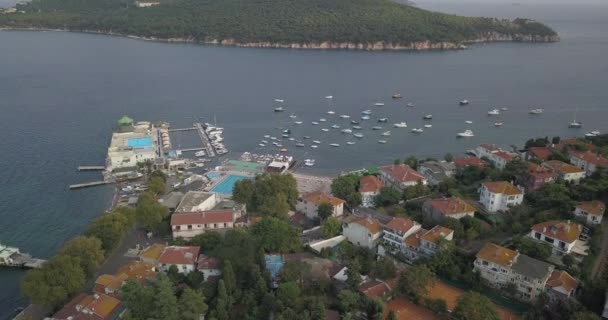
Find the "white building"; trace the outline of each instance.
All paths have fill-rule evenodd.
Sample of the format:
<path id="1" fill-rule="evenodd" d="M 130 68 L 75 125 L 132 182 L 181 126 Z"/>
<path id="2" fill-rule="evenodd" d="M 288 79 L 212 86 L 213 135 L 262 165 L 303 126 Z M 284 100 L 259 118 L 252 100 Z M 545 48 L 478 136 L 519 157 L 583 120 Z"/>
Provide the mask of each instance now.
<path id="1" fill-rule="evenodd" d="M 555 301 L 568 299 L 574 295 L 578 286 L 579 282 L 573 277 L 565 271 L 554 270 L 552 273 L 546 284 L 547 292 L 551 300 Z"/>
<path id="2" fill-rule="evenodd" d="M 403 253 L 405 252 L 405 239 L 416 232 L 421 229 L 421 225 L 414 221 L 409 219 L 403 218 L 394 218 L 384 226 L 384 237 L 383 235 L 384 244 L 383 249 L 396 253 L 400 252 Z"/>
<path id="3" fill-rule="evenodd" d="M 497 181 L 495 182 L 483 182 L 480 188 L 480 198 L 479 202 L 485 207 L 487 211 L 494 213 L 500 211 L 508 211 L 509 207 L 521 204 L 523 201 L 524 194 L 522 190 L 508 182 L 504 181 Z"/>
<path id="4" fill-rule="evenodd" d="M 486 144 L 480 144 L 475 150 L 475 154 L 480 158 L 486 157 L 497 169 L 502 170 L 505 168 L 506 164 L 514 159 L 514 155 L 497 147 L 496 145 Z"/>
<path id="5" fill-rule="evenodd" d="M 602 156 L 589 151 L 584 152 L 579 153 L 575 152 L 570 153 L 570 162 L 575 166 L 584 170 L 587 176 L 591 175 L 599 168 L 608 168 L 608 159 Z"/>
<path id="6" fill-rule="evenodd" d="M 420 183 L 424 185 L 428 184 L 427 183 L 427 179 L 419 173 L 407 165 L 403 164 L 399 164 L 395 165 L 391 165 L 383 166 L 379 168 L 381 174 L 380 178 L 386 187 L 387 186 L 392 187 L 399 190 L 402 190 L 408 187 L 415 186 Z"/>
<path id="7" fill-rule="evenodd" d="M 209 192 L 192 191 L 188 191 L 183 197 L 178 206 L 175 210 L 175 212 L 199 212 L 212 210 L 221 200 L 219 196 L 215 193 Z"/>
<path id="8" fill-rule="evenodd" d="M 221 210 L 215 210 L 199 212 L 181 213 L 175 213 L 171 215 L 171 226 L 172 234 L 174 239 L 182 238 L 187 240 L 204 233 L 207 231 L 223 231 L 233 228 L 236 219 L 234 211 L 231 209 L 225 209 Z"/>
<path id="9" fill-rule="evenodd" d="M 431 218 L 436 221 L 439 221 L 445 218 L 461 219 L 465 217 L 474 217 L 475 209 L 473 206 L 464 200 L 456 197 L 450 198 L 443 198 L 427 200 L 423 204 L 423 211 L 426 216 Z"/>
<path id="10" fill-rule="evenodd" d="M 375 176 L 371 175 L 367 175 L 369 176 L 364 176 L 360 178 L 359 183 L 359 191 L 362 197 L 362 207 L 374 207 L 375 205 L 374 201 L 376 196 L 380 193 L 380 191 L 384 185 L 382 181 Z"/>
<path id="11" fill-rule="evenodd" d="M 582 231 L 582 227 L 580 224 L 574 223 L 568 220 L 567 222 L 553 220 L 534 225 L 531 227 L 531 231 L 528 235 L 530 238 L 550 244 L 553 249 L 553 253 L 561 256 L 570 253 L 574 247 L 576 242 L 579 238 Z"/>
<path id="12" fill-rule="evenodd" d="M 560 179 L 569 182 L 578 183 L 581 179 L 585 178 L 585 171 L 575 166 L 561 161 L 555 160 L 551 160 L 542 163 L 542 167 L 543 166 L 552 170 L 558 174 Z"/>
<path id="13" fill-rule="evenodd" d="M 200 246 L 170 246 L 165 248 L 159 257 L 157 267 L 160 271 L 167 272 L 172 265 L 176 266 L 179 273 L 187 274 L 195 270 L 197 259 L 199 255 Z"/>
<path id="14" fill-rule="evenodd" d="M 584 220 L 589 224 L 600 224 L 603 218 L 605 211 L 606 207 L 604 203 L 600 201 L 597 200 L 593 201 L 582 202 L 575 207 L 574 215 Z"/>
<path id="15" fill-rule="evenodd" d="M 358 246 L 365 247 L 370 249 L 375 248 L 379 240 L 382 236 L 382 228 L 379 222 L 375 219 L 368 217 L 355 217 L 345 224 L 343 228 L 343 234 L 347 239 L 350 242 Z"/>
<path id="16" fill-rule="evenodd" d="M 430 230 L 418 229 L 417 231 L 405 238 L 403 250 L 405 258 L 412 262 L 421 257 L 431 257 L 437 253 L 440 249 L 439 245 L 441 240 L 452 241 L 454 232 L 450 229 L 439 225 L 437 225 Z"/>
<path id="17" fill-rule="evenodd" d="M 342 216 L 343 212 L 343 206 L 345 202 L 344 200 L 337 198 L 322 192 L 318 191 L 303 195 L 296 205 L 296 210 L 303 213 L 310 219 L 314 219 L 318 217 L 318 206 L 323 203 L 328 203 L 333 207 L 333 211 L 332 216 L 337 217 Z"/>
<path id="18" fill-rule="evenodd" d="M 202 254 L 198 256 L 197 266 L 197 270 L 203 274 L 203 281 L 208 281 L 210 277 L 218 277 L 221 275 L 220 262 L 217 258 L 208 256 Z"/>
<path id="19" fill-rule="evenodd" d="M 150 129 L 127 132 L 114 132 L 108 150 L 106 162 L 106 170 L 111 171 L 118 169 L 129 168 L 136 168 L 139 163 L 144 163 L 148 161 L 153 161 L 157 157 L 156 148 L 157 142 L 151 134 Z"/>

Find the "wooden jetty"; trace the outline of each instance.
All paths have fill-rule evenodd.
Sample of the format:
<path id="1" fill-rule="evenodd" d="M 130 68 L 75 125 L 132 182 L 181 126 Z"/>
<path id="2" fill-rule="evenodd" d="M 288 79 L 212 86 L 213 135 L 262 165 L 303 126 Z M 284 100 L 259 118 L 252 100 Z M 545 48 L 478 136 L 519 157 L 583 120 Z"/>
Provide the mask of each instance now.
<path id="1" fill-rule="evenodd" d="M 100 171 L 105 169 L 105 167 L 103 166 L 79 166 L 78 169 L 78 171 Z"/>
<path id="2" fill-rule="evenodd" d="M 198 128 L 192 127 L 188 128 L 180 128 L 170 129 L 167 131 L 171 132 L 175 132 L 186 131 L 196 130 Z"/>
<path id="3" fill-rule="evenodd" d="M 83 188 L 96 186 L 108 184 L 112 183 L 111 181 L 107 181 L 103 180 L 105 181 L 98 181 L 83 183 L 70 185 L 69 188 L 70 189 L 78 189 Z"/>

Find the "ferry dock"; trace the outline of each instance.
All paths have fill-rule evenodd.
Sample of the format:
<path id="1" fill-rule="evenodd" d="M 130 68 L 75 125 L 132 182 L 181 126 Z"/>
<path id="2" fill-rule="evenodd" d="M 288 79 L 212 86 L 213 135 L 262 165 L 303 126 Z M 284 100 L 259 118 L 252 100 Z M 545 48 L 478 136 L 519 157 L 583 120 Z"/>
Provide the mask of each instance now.
<path id="1" fill-rule="evenodd" d="M 112 183 L 112 181 L 107 181 L 103 180 L 105 181 L 96 181 L 84 183 L 74 184 L 69 186 L 69 190 L 85 188 L 90 187 L 108 184 Z"/>
<path id="2" fill-rule="evenodd" d="M 8 247 L 0 244 L 0 267 L 6 267 L 29 268 L 40 268 L 46 260 L 34 258 L 30 255 L 26 253 L 21 253 L 18 248 L 12 247 Z"/>
<path id="3" fill-rule="evenodd" d="M 79 166 L 78 169 L 78 171 L 100 171 L 105 170 L 105 167 L 103 166 Z"/>
<path id="4" fill-rule="evenodd" d="M 202 124 L 200 123 L 195 123 L 194 126 L 196 128 L 203 145 L 203 146 L 206 150 L 207 154 L 209 158 L 215 157 L 215 151 L 212 145 L 211 144 L 209 137 L 207 133 L 204 129 Z"/>

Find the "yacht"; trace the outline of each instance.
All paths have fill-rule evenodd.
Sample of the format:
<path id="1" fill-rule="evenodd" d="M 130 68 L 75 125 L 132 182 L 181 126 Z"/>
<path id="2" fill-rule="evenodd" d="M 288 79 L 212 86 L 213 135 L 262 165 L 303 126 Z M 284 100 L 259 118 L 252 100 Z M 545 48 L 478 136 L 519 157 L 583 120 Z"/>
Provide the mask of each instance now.
<path id="1" fill-rule="evenodd" d="M 328 121 L 324 118 L 322 118 L 318 120 L 320 121 L 318 122 L 324 122 Z"/>
<path id="2" fill-rule="evenodd" d="M 416 133 L 422 133 L 423 131 L 423 129 L 421 128 L 415 128 L 411 130 L 411 132 Z"/>
<path id="3" fill-rule="evenodd" d="M 344 129 L 340 131 L 343 133 L 348 134 L 352 133 L 352 130 L 350 129 Z"/>
<path id="4" fill-rule="evenodd" d="M 290 141 L 295 141 L 295 138 L 291 137 L 287 139 Z"/>
<path id="5" fill-rule="evenodd" d="M 279 144 L 276 142 L 272 142 L 273 145 L 276 146 Z"/>
<path id="6" fill-rule="evenodd" d="M 510 110 L 506 107 L 502 107 L 501 110 L 503 111 L 507 111 Z"/>
<path id="7" fill-rule="evenodd" d="M 460 106 L 468 105 L 469 103 L 469 101 L 465 99 L 466 100 L 461 100 L 459 103 Z"/>
<path id="8" fill-rule="evenodd" d="M 378 102 L 374 103 L 374 106 L 384 106 L 385 104 L 381 102 Z"/>
<path id="9" fill-rule="evenodd" d="M 204 152 L 206 151 L 201 150 L 194 153 L 196 154 L 193 154 L 197 157 L 204 157 L 206 153 Z"/>
<path id="10" fill-rule="evenodd" d="M 426 120 L 430 120 L 434 117 L 430 114 L 428 114 L 424 116 L 423 119 Z"/>
<path id="11" fill-rule="evenodd" d="M 380 126 L 376 126 L 372 127 L 372 130 L 380 130 L 383 128 Z"/>
<path id="12" fill-rule="evenodd" d="M 467 124 L 471 124 L 474 122 L 472 121 L 468 120 L 464 122 Z"/>
<path id="13" fill-rule="evenodd" d="M 410 107 L 414 107 L 415 106 L 414 103 L 410 102 L 405 106 Z"/>
<path id="14" fill-rule="evenodd" d="M 387 132 L 384 132 L 380 135 L 385 136 L 390 136 L 391 134 L 391 132 L 389 131 L 385 131 Z"/>
<path id="15" fill-rule="evenodd" d="M 314 166 L 315 162 L 315 160 L 311 159 L 305 159 L 304 164 L 305 166 L 310 167 Z"/>
<path id="16" fill-rule="evenodd" d="M 279 150 L 281 151 L 280 152 L 284 153 L 288 152 L 288 149 L 284 148 Z"/>
<path id="17" fill-rule="evenodd" d="M 261 143 L 257 145 L 261 146 L 259 147 L 265 147 L 265 144 Z"/>
<path id="18" fill-rule="evenodd" d="M 406 122 L 401 122 L 399 123 L 395 123 L 394 126 L 396 128 L 406 128 L 407 126 Z"/>
<path id="19" fill-rule="evenodd" d="M 331 95 L 329 95 L 324 98 L 326 99 L 333 99 L 333 96 Z"/>
<path id="20" fill-rule="evenodd" d="M 382 144 L 386 144 L 388 142 L 385 140 L 378 140 L 378 143 Z"/>
<path id="21" fill-rule="evenodd" d="M 537 109 L 533 109 L 529 111 L 529 114 L 536 115 L 542 114 L 544 110 L 541 108 L 535 108 Z"/>
<path id="22" fill-rule="evenodd" d="M 587 137 L 595 137 L 599 135 L 600 135 L 600 131 L 596 130 L 590 132 L 584 135 Z"/>
<path id="23" fill-rule="evenodd" d="M 335 114 L 335 112 L 331 110 L 330 110 L 326 112 L 328 113 L 327 114 L 331 115 Z"/>
<path id="24" fill-rule="evenodd" d="M 425 124 L 424 127 L 426 128 L 430 128 L 433 126 L 430 124 Z"/>
<path id="25" fill-rule="evenodd" d="M 362 110 L 362 114 L 368 115 L 372 114 L 372 111 L 370 110 L 364 110 L 363 112 Z"/>
<path id="26" fill-rule="evenodd" d="M 271 136 L 270 139 L 273 140 L 277 140 L 277 137 Z"/>
<path id="27" fill-rule="evenodd" d="M 351 124 L 355 125 L 359 125 L 360 123 L 360 122 L 353 120 L 349 121 L 351 122 Z"/>
<path id="28" fill-rule="evenodd" d="M 289 138 L 289 135 L 287 134 L 283 134 L 282 137 L 285 138 Z"/>
<path id="29" fill-rule="evenodd" d="M 282 131 L 284 135 L 285 134 L 291 134 L 291 130 L 290 129 L 286 129 Z"/>
<path id="30" fill-rule="evenodd" d="M 293 119 L 298 117 L 296 115 L 292 113 L 289 117 Z"/>
<path id="31" fill-rule="evenodd" d="M 394 99 L 401 99 L 402 97 L 403 96 L 399 93 L 395 94 L 393 94 L 392 97 Z"/>
<path id="32" fill-rule="evenodd" d="M 340 126 L 336 124 L 335 124 L 331 126 L 331 128 L 336 129 L 340 129 Z"/>
<path id="33" fill-rule="evenodd" d="M 274 99 L 275 102 L 282 103 L 284 102 L 284 99 Z"/>
<path id="34" fill-rule="evenodd" d="M 321 141 L 317 140 L 313 140 L 313 143 L 316 144 L 321 144 Z"/>
<path id="35" fill-rule="evenodd" d="M 574 121 L 569 124 L 569 128 L 580 128 L 582 127 L 582 123 L 578 121 L 574 120 L 576 121 Z"/>
<path id="36" fill-rule="evenodd" d="M 352 129 L 355 130 L 362 130 L 362 127 L 360 126 L 353 126 Z"/>
<path id="37" fill-rule="evenodd" d="M 364 135 L 360 133 L 356 133 L 352 135 L 355 137 L 361 139 L 365 136 Z"/>
<path id="38" fill-rule="evenodd" d="M 311 145 L 311 148 L 316 148 L 314 149 L 318 148 L 318 145 Z"/>
<path id="39" fill-rule="evenodd" d="M 312 125 L 317 125 L 320 123 L 315 121 L 314 121 L 313 120 Z"/>
<path id="40" fill-rule="evenodd" d="M 295 121 L 294 124 L 299 125 L 300 125 L 304 122 L 300 121 Z"/>
<path id="41" fill-rule="evenodd" d="M 340 118 L 345 119 L 347 119 L 351 117 L 348 115 L 340 115 Z"/>
<path id="42" fill-rule="evenodd" d="M 326 128 L 324 128 L 320 129 L 324 132 L 328 132 L 330 130 Z"/>
<path id="43" fill-rule="evenodd" d="M 370 118 L 370 116 L 368 115 L 363 115 L 362 117 L 361 115 L 361 120 L 369 120 Z"/>
<path id="44" fill-rule="evenodd" d="M 302 143 L 296 143 L 295 146 L 299 147 L 303 147 L 306 145 Z"/>
<path id="45" fill-rule="evenodd" d="M 457 134 L 457 137 L 473 137 L 474 135 L 473 131 L 469 130 L 464 130 L 466 131 Z"/>
<path id="46" fill-rule="evenodd" d="M 261 142 L 265 144 L 269 143 L 268 142 L 267 140 L 262 140 Z"/>
<path id="47" fill-rule="evenodd" d="M 332 147 L 340 147 L 340 144 L 336 143 L 335 143 L 328 144 Z"/>
<path id="48" fill-rule="evenodd" d="M 270 135 L 264 135 L 264 138 L 270 138 Z"/>
<path id="49" fill-rule="evenodd" d="M 284 108 L 282 107 L 276 107 L 275 109 L 274 107 L 274 112 L 283 112 L 284 110 Z"/>
<path id="50" fill-rule="evenodd" d="M 499 115 L 500 113 L 499 109 L 494 109 L 487 112 L 488 116 Z"/>
<path id="51" fill-rule="evenodd" d="M 389 120 L 386 118 L 381 118 L 377 120 L 379 121 L 377 122 L 381 123 L 385 123 Z"/>
<path id="52" fill-rule="evenodd" d="M 303 139 L 309 139 L 312 137 L 308 136 L 303 136 Z"/>
<path id="53" fill-rule="evenodd" d="M 499 127 L 503 125 L 503 122 L 496 122 L 495 121 L 494 126 Z"/>
<path id="54" fill-rule="evenodd" d="M 347 143 L 347 145 L 354 145 L 355 143 L 356 142 L 349 141 L 345 143 Z"/>

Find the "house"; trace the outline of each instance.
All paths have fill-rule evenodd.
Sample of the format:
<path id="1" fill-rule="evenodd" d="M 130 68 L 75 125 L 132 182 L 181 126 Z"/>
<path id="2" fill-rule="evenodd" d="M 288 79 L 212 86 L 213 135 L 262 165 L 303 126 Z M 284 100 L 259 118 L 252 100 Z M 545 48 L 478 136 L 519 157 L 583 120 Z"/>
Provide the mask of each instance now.
<path id="1" fill-rule="evenodd" d="M 574 223 L 569 220 L 565 222 L 554 220 L 553 220 L 533 225 L 528 236 L 533 239 L 551 244 L 553 249 L 553 253 L 562 256 L 571 252 L 582 231 L 582 227 L 580 224 Z"/>
<path id="2" fill-rule="evenodd" d="M 440 240 L 444 240 L 449 241 L 453 240 L 453 230 L 437 225 L 430 230 L 420 229 L 404 239 L 404 255 L 406 259 L 412 262 L 422 257 L 433 257 L 440 248 L 438 247 Z"/>
<path id="3" fill-rule="evenodd" d="M 600 201 L 597 200 L 593 201 L 588 201 L 579 203 L 575 208 L 574 215 L 583 219 L 590 224 L 600 224 L 604 215 L 606 207 L 604 203 Z"/>
<path id="4" fill-rule="evenodd" d="M 215 210 L 199 212 L 181 213 L 175 213 L 171 215 L 171 228 L 174 239 L 181 238 L 186 239 L 190 239 L 205 232 L 210 230 L 215 231 L 225 231 L 225 230 L 234 228 L 235 218 L 235 212 L 231 209 L 225 209 L 221 210 Z"/>
<path id="5" fill-rule="evenodd" d="M 114 275 L 106 274 L 101 275 L 96 279 L 93 291 L 99 294 L 104 294 L 112 296 L 116 296 L 122 286 L 128 281 L 135 281 L 140 283 L 144 283 L 150 279 L 156 277 L 155 265 L 139 261 L 132 261 L 119 268 L 118 272 Z"/>
<path id="6" fill-rule="evenodd" d="M 390 292 L 397 287 L 398 283 L 398 278 L 395 278 L 384 281 L 376 279 L 370 279 L 366 281 L 359 286 L 358 291 L 365 295 L 366 297 L 371 298 L 383 299 L 389 296 Z"/>
<path id="7" fill-rule="evenodd" d="M 183 197 L 177 208 L 175 210 L 176 213 L 185 212 L 199 212 L 212 210 L 221 200 L 216 193 L 196 191 L 188 191 Z"/>
<path id="8" fill-rule="evenodd" d="M 574 152 L 570 153 L 570 162 L 575 166 L 584 170 L 587 176 L 591 175 L 599 168 L 608 168 L 608 158 L 602 156 L 589 151 L 584 152 Z"/>
<path id="9" fill-rule="evenodd" d="M 122 302 L 116 298 L 103 294 L 98 294 L 88 295 L 81 293 L 74 298 L 60 310 L 52 316 L 52 320 L 78 320 L 82 319 L 91 320 L 113 320 L 119 318 L 125 308 Z"/>
<path id="10" fill-rule="evenodd" d="M 569 182 L 577 183 L 585 177 L 585 171 L 575 166 L 561 161 L 555 160 L 550 160 L 542 163 L 542 167 L 543 166 L 552 170 L 558 174 L 560 179 Z"/>
<path id="11" fill-rule="evenodd" d="M 376 196 L 380 193 L 380 191 L 384 185 L 380 179 L 373 175 L 368 175 L 360 178 L 359 183 L 359 191 L 362 197 L 362 207 L 374 207 L 374 200 Z"/>
<path id="12" fill-rule="evenodd" d="M 546 283 L 554 270 L 554 266 L 543 261 L 537 260 L 509 249 L 490 243 L 486 243 L 482 249 L 477 254 L 474 263 L 474 271 L 479 272 L 480 276 L 487 281 L 492 287 L 503 288 L 507 286 L 513 286 L 516 290 L 518 297 L 527 301 L 534 301 L 544 291 Z"/>
<path id="13" fill-rule="evenodd" d="M 453 162 L 457 170 L 461 170 L 467 167 L 472 166 L 479 167 L 483 167 L 487 165 L 487 163 L 483 160 L 478 157 L 470 156 L 465 157 L 453 158 Z"/>
<path id="14" fill-rule="evenodd" d="M 481 144 L 474 151 L 476 155 L 480 158 L 487 158 L 497 169 L 501 170 L 505 168 L 506 164 L 514 159 L 514 155 L 499 148 L 495 145 L 491 144 Z"/>
<path id="15" fill-rule="evenodd" d="M 343 206 L 345 201 L 327 194 L 320 191 L 317 191 L 306 194 L 301 197 L 296 205 L 296 210 L 305 213 L 309 219 L 314 219 L 318 217 L 318 206 L 323 203 L 329 203 L 333 208 L 333 212 L 332 216 L 337 217 L 342 216 L 343 212 Z"/>
<path id="16" fill-rule="evenodd" d="M 219 259 L 201 254 L 198 258 L 197 263 L 197 271 L 202 272 L 204 281 L 208 281 L 212 277 L 219 277 L 221 274 L 220 263 Z"/>
<path id="17" fill-rule="evenodd" d="M 572 150 L 585 150 L 594 151 L 598 148 L 595 145 L 582 141 L 576 138 L 569 138 L 565 139 L 561 139 L 559 143 L 552 146 L 552 148 L 559 151 L 568 153 Z"/>
<path id="18" fill-rule="evenodd" d="M 127 276 L 123 274 L 116 276 L 114 275 L 104 274 L 99 276 L 96 280 L 94 285 L 93 292 L 99 294 L 103 294 L 111 296 L 117 295 L 120 289 L 123 285 L 127 279 Z"/>
<path id="19" fill-rule="evenodd" d="M 152 244 L 152 245 L 144 249 L 140 255 L 139 254 L 140 261 L 150 264 L 155 265 L 157 265 L 158 261 L 158 259 L 164 250 L 166 246 L 162 244 Z"/>
<path id="20" fill-rule="evenodd" d="M 564 271 L 555 270 L 552 273 L 546 284 L 547 292 L 552 300 L 564 300 L 568 299 L 573 296 L 576 291 L 578 287 L 579 282 L 569 274 Z"/>
<path id="21" fill-rule="evenodd" d="M 380 173 L 381 173 L 380 178 L 386 187 L 387 186 L 392 187 L 399 190 L 402 190 L 408 187 L 414 186 L 420 183 L 427 185 L 427 179 L 416 171 L 407 165 L 403 164 L 393 164 L 395 165 L 390 165 L 379 167 Z"/>
<path id="22" fill-rule="evenodd" d="M 426 161 L 422 163 L 418 166 L 418 172 L 424 176 L 427 180 L 429 185 L 437 185 L 441 182 L 448 178 L 453 177 L 456 171 L 456 167 L 453 162 L 439 161 L 434 161 Z"/>
<path id="23" fill-rule="evenodd" d="M 353 219 L 344 224 L 343 230 L 342 234 L 346 237 L 348 241 L 359 246 L 365 247 L 370 249 L 375 248 L 379 240 L 382 236 L 382 228 L 380 224 L 376 219 L 369 217 L 363 217 L 351 216 Z"/>
<path id="24" fill-rule="evenodd" d="M 175 212 L 175 211 L 185 195 L 181 192 L 171 192 L 163 196 L 160 200 L 159 198 L 159 203 L 168 208 L 171 213 Z"/>
<path id="25" fill-rule="evenodd" d="M 493 144 L 481 144 L 475 148 L 474 153 L 478 158 L 486 158 L 490 159 L 490 158 L 492 154 L 501 150 L 499 147 Z"/>
<path id="26" fill-rule="evenodd" d="M 525 159 L 527 160 L 531 160 L 536 159 L 536 160 L 545 161 L 549 160 L 549 159 L 553 153 L 549 148 L 545 147 L 531 147 L 526 151 L 525 155 Z"/>
<path id="27" fill-rule="evenodd" d="M 167 272 L 171 266 L 176 266 L 179 273 L 187 274 L 195 270 L 197 259 L 199 255 L 200 247 L 196 246 L 169 246 L 164 249 L 158 260 L 158 269 L 164 272 Z"/>
<path id="28" fill-rule="evenodd" d="M 555 182 L 558 178 L 559 174 L 548 168 L 529 162 L 529 168 L 527 174 L 524 179 L 524 185 L 526 192 L 530 192 L 538 190 L 546 184 Z"/>
<path id="29" fill-rule="evenodd" d="M 504 181 L 496 181 L 494 182 L 483 182 L 480 188 L 480 198 L 479 202 L 484 206 L 486 210 L 492 213 L 500 211 L 508 211 L 511 206 L 522 204 L 524 193 L 519 188 L 508 182 Z"/>
<path id="30" fill-rule="evenodd" d="M 421 229 L 421 225 L 414 221 L 406 218 L 395 217 L 388 223 L 384 227 L 384 234 L 383 238 L 384 242 L 384 247 L 386 247 L 386 250 L 390 251 L 394 253 L 405 253 L 405 244 L 404 242 L 406 238 Z"/>
<path id="31" fill-rule="evenodd" d="M 456 197 L 449 198 L 432 199 L 424 202 L 422 208 L 425 215 L 436 221 L 440 221 L 444 218 L 460 219 L 466 217 L 473 217 L 476 209 L 466 201 Z"/>

